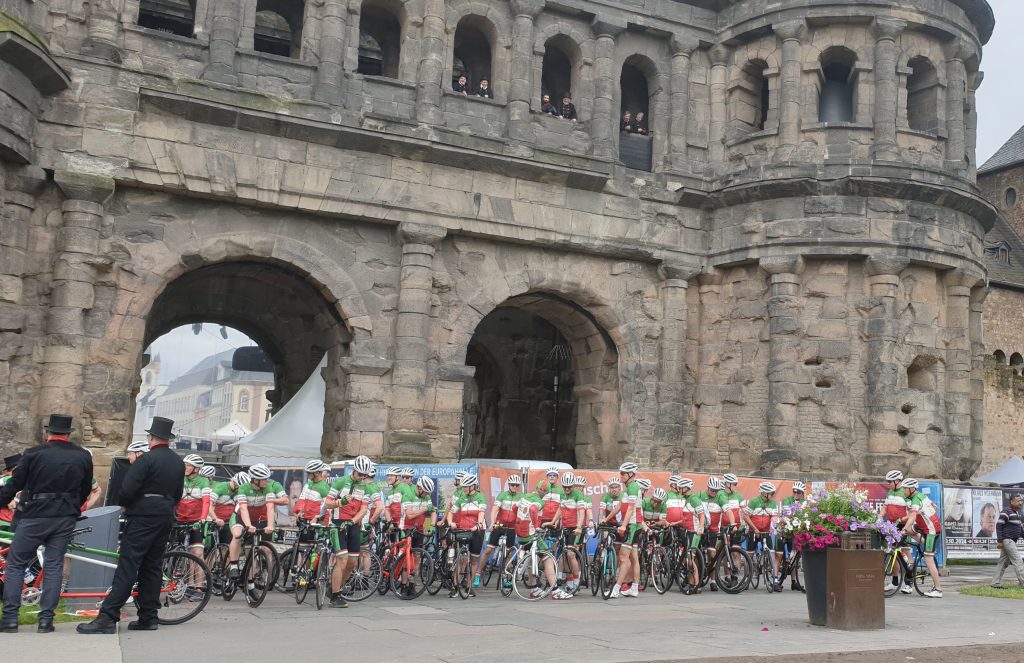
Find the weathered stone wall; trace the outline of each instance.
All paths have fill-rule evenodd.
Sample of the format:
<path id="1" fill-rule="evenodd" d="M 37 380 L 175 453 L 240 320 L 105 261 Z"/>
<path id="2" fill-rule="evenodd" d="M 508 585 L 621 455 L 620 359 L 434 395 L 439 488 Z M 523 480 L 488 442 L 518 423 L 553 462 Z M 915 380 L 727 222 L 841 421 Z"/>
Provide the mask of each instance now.
<path id="1" fill-rule="evenodd" d="M 1008 366 L 999 364 L 990 358 L 985 359 L 985 442 L 983 459 L 978 471 L 979 475 L 996 468 L 1012 456 L 1021 456 L 1024 452 L 1024 442 L 1021 431 L 1024 430 L 1024 379 L 1018 375 Z"/>
<path id="2" fill-rule="evenodd" d="M 1018 234 L 1024 237 L 1024 164 L 1002 170 L 983 174 L 978 180 L 979 191 L 1003 216 Z M 1013 205 L 1008 205 L 1007 194 L 1008 189 L 1013 189 Z M 1018 256 L 1011 259 L 1019 260 L 1024 259 Z"/>
<path id="3" fill-rule="evenodd" d="M 1014 353 L 1024 354 L 1024 336 L 1021 332 L 1024 327 L 1024 292 L 1002 287 L 991 287 L 985 301 L 985 313 L 984 345 L 986 355 L 992 355 L 998 350 L 1002 350 L 1007 360 Z"/>

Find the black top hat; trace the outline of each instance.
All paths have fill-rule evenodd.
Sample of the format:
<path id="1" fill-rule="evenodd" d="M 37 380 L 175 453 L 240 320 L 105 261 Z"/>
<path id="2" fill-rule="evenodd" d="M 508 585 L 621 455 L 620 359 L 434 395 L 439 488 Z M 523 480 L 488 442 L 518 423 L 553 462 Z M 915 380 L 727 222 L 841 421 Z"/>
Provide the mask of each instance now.
<path id="1" fill-rule="evenodd" d="M 23 455 L 19 453 L 4 458 L 4 464 L 6 470 L 12 470 L 20 461 Z"/>
<path id="2" fill-rule="evenodd" d="M 151 428 L 145 431 L 152 436 L 161 440 L 169 441 L 175 437 L 171 431 L 175 421 L 164 417 L 156 416 L 152 418 Z"/>
<path id="3" fill-rule="evenodd" d="M 50 414 L 46 426 L 47 433 L 62 435 L 71 433 L 72 429 L 72 418 L 70 415 L 58 414 Z"/>

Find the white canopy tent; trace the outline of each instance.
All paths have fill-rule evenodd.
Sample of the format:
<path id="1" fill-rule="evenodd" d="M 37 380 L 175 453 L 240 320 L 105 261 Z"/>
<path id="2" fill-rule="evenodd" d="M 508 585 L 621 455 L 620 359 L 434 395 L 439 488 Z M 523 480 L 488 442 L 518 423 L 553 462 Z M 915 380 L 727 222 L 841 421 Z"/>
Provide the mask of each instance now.
<path id="1" fill-rule="evenodd" d="M 326 354 L 306 382 L 292 398 L 266 424 L 233 444 L 223 445 L 222 450 L 229 451 L 237 447 L 239 458 L 238 462 L 243 465 L 258 463 L 281 467 L 302 467 L 309 459 L 319 458 L 325 407 L 325 382 L 321 372 L 327 362 Z"/>
<path id="2" fill-rule="evenodd" d="M 211 437 L 212 441 L 225 442 L 229 442 L 238 441 L 252 432 L 238 422 L 233 420 L 228 424 L 215 431 Z"/>
<path id="3" fill-rule="evenodd" d="M 1017 456 L 1013 456 L 1003 464 L 997 468 L 985 474 L 974 479 L 975 482 L 986 483 L 995 483 L 1004 486 L 1024 484 L 1024 460 Z"/>

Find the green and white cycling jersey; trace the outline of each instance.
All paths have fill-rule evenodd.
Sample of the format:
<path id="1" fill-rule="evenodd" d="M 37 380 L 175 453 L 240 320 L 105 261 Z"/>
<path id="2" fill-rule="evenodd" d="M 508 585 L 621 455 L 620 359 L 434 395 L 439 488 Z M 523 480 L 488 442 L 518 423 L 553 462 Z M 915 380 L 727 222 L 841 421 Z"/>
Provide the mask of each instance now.
<path id="1" fill-rule="evenodd" d="M 591 500 L 585 496 L 579 488 L 576 488 L 564 496 L 561 502 L 561 526 L 568 528 L 577 528 L 581 523 L 581 516 L 584 523 L 586 518 L 584 509 L 591 507 Z"/>
<path id="2" fill-rule="evenodd" d="M 390 517 L 393 521 L 397 522 L 402 516 L 403 503 L 416 498 L 416 490 L 414 486 L 400 482 L 392 486 L 384 486 L 387 491 L 387 496 L 384 501 Z"/>
<path id="3" fill-rule="evenodd" d="M 230 482 L 215 482 L 211 490 L 212 506 L 213 517 L 226 521 L 230 519 L 234 513 L 236 506 L 235 500 L 236 496 L 236 491 L 231 488 Z"/>
<path id="4" fill-rule="evenodd" d="M 641 493 L 640 488 L 636 481 L 632 480 L 627 483 L 624 488 L 620 505 L 620 516 L 619 520 L 620 524 L 635 525 L 639 523 L 642 516 L 642 511 L 643 505 L 641 499 Z M 630 506 L 635 507 L 630 516 Z"/>
<path id="5" fill-rule="evenodd" d="M 255 488 L 254 484 L 248 484 L 240 487 L 236 494 L 236 503 L 240 509 L 247 508 L 251 522 L 267 521 L 267 500 L 278 499 L 286 495 L 284 488 L 279 482 L 271 479 L 263 490 Z"/>
<path id="6" fill-rule="evenodd" d="M 621 492 L 619 496 L 614 496 L 609 493 L 605 493 L 602 497 L 600 501 L 602 512 L 602 520 L 610 514 L 615 514 L 612 520 L 613 524 L 621 519 L 621 514 L 620 510 L 621 504 Z"/>
<path id="7" fill-rule="evenodd" d="M 645 520 L 653 522 L 664 522 L 667 514 L 667 505 L 665 499 L 655 504 L 654 498 L 647 498 L 643 500 L 643 514 Z"/>
<path id="8" fill-rule="evenodd" d="M 757 530 L 761 532 L 768 532 L 773 518 L 778 515 L 778 505 L 776 501 L 771 499 L 766 499 L 758 495 L 749 501 L 743 508 L 745 513 L 749 518 Z"/>
<path id="9" fill-rule="evenodd" d="M 456 529 L 468 530 L 476 526 L 479 520 L 479 514 L 484 513 L 487 507 L 487 499 L 481 492 L 477 491 L 471 495 L 464 494 L 457 499 L 452 507 L 453 523 Z"/>
<path id="10" fill-rule="evenodd" d="M 428 515 L 435 512 L 435 508 L 430 494 L 419 496 L 414 488 L 412 495 L 401 503 L 402 512 L 400 518 L 397 522 L 400 529 L 414 529 L 423 531 L 425 521 Z"/>
<path id="11" fill-rule="evenodd" d="M 516 506 L 518 502 L 524 495 L 521 491 L 513 493 L 507 490 L 501 493 L 494 499 L 499 508 L 497 516 L 497 524 L 510 527 L 514 525 L 516 521 Z"/>

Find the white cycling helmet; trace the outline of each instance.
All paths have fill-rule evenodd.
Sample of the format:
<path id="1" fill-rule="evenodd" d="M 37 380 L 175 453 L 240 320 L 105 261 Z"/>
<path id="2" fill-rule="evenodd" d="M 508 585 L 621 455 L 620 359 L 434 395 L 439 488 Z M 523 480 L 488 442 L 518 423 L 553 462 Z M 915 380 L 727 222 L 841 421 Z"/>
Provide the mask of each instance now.
<path id="1" fill-rule="evenodd" d="M 619 473 L 634 473 L 638 472 L 639 468 L 636 463 L 626 462 L 621 464 L 619 468 Z"/>
<path id="2" fill-rule="evenodd" d="M 405 477 L 414 477 L 415 473 L 414 469 L 410 467 L 405 467 L 400 470 L 400 476 Z"/>
<path id="3" fill-rule="evenodd" d="M 560 482 L 563 487 L 567 487 L 575 485 L 575 476 L 570 472 L 566 472 L 560 477 Z"/>
<path id="4" fill-rule="evenodd" d="M 330 465 L 325 462 L 321 461 L 320 465 L 316 472 L 330 472 L 332 468 L 331 467 Z"/>
<path id="5" fill-rule="evenodd" d="M 722 476 L 722 480 L 724 484 L 731 484 L 735 485 L 738 484 L 738 479 L 736 475 L 732 473 L 727 473 Z"/>
<path id="6" fill-rule="evenodd" d="M 271 476 L 271 470 L 264 464 L 260 463 L 251 466 L 248 470 L 248 474 L 255 480 L 269 479 Z"/>
<path id="7" fill-rule="evenodd" d="M 354 471 L 364 475 L 373 476 L 375 473 L 375 466 L 371 459 L 364 455 L 359 455 L 354 461 L 352 466 Z"/>
<path id="8" fill-rule="evenodd" d="M 667 493 L 664 489 L 659 487 L 655 489 L 652 495 L 652 499 L 663 500 L 667 497 Z"/>
<path id="9" fill-rule="evenodd" d="M 914 478 L 904 478 L 899 485 L 899 488 L 912 488 L 917 489 L 919 486 L 919 481 Z"/>
<path id="10" fill-rule="evenodd" d="M 435 485 L 434 481 L 428 476 L 424 476 L 419 478 L 416 484 L 419 489 L 427 493 L 432 493 L 434 489 Z"/>
<path id="11" fill-rule="evenodd" d="M 389 466 L 386 471 L 386 476 L 401 476 L 401 468 L 394 466 Z"/>
<path id="12" fill-rule="evenodd" d="M 677 483 L 677 487 L 680 489 L 692 489 L 694 485 L 693 480 L 689 478 L 681 477 Z"/>
<path id="13" fill-rule="evenodd" d="M 209 478 L 214 476 L 217 470 L 211 465 L 204 465 L 199 472 L 199 476 Z"/>
<path id="14" fill-rule="evenodd" d="M 904 475 L 901 471 L 897 470 L 889 471 L 885 476 L 885 481 L 901 481 L 904 479 Z"/>
<path id="15" fill-rule="evenodd" d="M 776 493 L 776 486 L 771 482 L 766 482 L 759 483 L 759 488 L 760 492 L 765 493 Z"/>
<path id="16" fill-rule="evenodd" d="M 682 477 L 678 475 L 674 474 L 669 477 L 668 482 L 669 486 L 676 486 L 681 481 Z"/>
<path id="17" fill-rule="evenodd" d="M 507 482 L 509 486 L 516 485 L 520 486 L 524 483 L 520 474 L 514 474 L 509 477 Z"/>
<path id="18" fill-rule="evenodd" d="M 460 486 L 465 487 L 470 487 L 477 486 L 479 479 L 475 474 L 467 473 L 459 482 Z"/>
<path id="19" fill-rule="evenodd" d="M 251 484 L 252 478 L 250 474 L 244 471 L 235 474 L 231 479 L 237 486 L 241 486 Z"/>
<path id="20" fill-rule="evenodd" d="M 724 484 L 722 480 L 716 477 L 710 477 L 708 480 L 707 486 L 709 490 L 716 490 L 716 491 L 724 489 Z"/>
<path id="21" fill-rule="evenodd" d="M 314 459 L 307 462 L 304 469 L 308 473 L 313 473 L 317 472 L 322 471 L 320 468 L 323 463 L 320 459 Z"/>
<path id="22" fill-rule="evenodd" d="M 456 483 L 460 483 L 463 478 L 470 473 L 463 471 L 456 471 L 455 473 L 455 477 Z"/>
<path id="23" fill-rule="evenodd" d="M 145 453 L 149 451 L 149 441 L 135 441 L 129 444 L 127 448 L 127 453 Z"/>
<path id="24" fill-rule="evenodd" d="M 650 480 L 641 478 L 636 481 L 637 485 L 643 490 L 651 489 L 650 488 L 652 484 Z"/>
<path id="25" fill-rule="evenodd" d="M 580 475 L 576 475 L 575 478 L 575 485 L 580 486 L 586 486 L 587 482 L 587 480 L 584 476 Z"/>
<path id="26" fill-rule="evenodd" d="M 792 486 L 792 490 L 795 492 L 802 492 L 806 493 L 807 488 L 805 483 L 801 481 L 795 481 Z"/>
<path id="27" fill-rule="evenodd" d="M 622 486 L 622 482 L 619 478 L 615 477 L 611 477 L 607 482 L 607 484 L 610 488 L 612 485 L 616 485 L 620 487 Z"/>
<path id="28" fill-rule="evenodd" d="M 205 464 L 204 459 L 200 456 L 196 454 L 189 454 L 183 458 L 183 462 L 198 468 L 202 468 Z"/>

